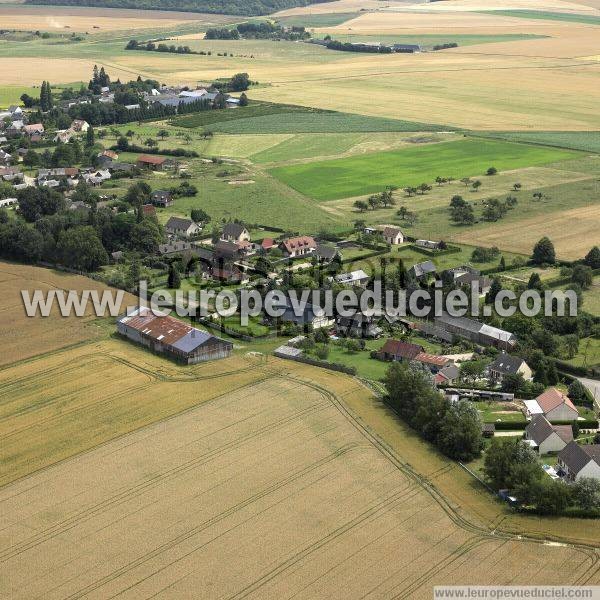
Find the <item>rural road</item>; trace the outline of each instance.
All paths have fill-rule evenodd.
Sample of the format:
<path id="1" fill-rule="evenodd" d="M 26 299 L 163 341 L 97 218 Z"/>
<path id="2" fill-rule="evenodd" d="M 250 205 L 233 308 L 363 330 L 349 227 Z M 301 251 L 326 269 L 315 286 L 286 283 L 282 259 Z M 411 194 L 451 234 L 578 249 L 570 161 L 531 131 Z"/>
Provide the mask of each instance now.
<path id="1" fill-rule="evenodd" d="M 579 381 L 591 392 L 594 397 L 597 408 L 600 408 L 600 380 L 596 380 L 587 378 L 583 378 L 579 377 Z"/>

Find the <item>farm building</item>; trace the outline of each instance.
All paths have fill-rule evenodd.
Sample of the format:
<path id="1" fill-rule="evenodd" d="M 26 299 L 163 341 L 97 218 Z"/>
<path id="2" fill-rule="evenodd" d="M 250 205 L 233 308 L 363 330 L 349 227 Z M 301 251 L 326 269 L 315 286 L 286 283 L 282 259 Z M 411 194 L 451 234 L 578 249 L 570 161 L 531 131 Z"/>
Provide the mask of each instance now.
<path id="1" fill-rule="evenodd" d="M 434 331 L 438 329 L 451 335 L 451 339 L 455 336 L 461 337 L 484 346 L 493 346 L 502 349 L 510 349 L 516 344 L 517 340 L 514 334 L 504 330 L 484 324 L 478 321 L 464 317 L 452 317 L 448 315 L 444 315 L 435 318 L 435 327 L 431 329 L 431 335 L 437 335 Z M 426 331 L 426 327 L 421 328 Z"/>
<path id="2" fill-rule="evenodd" d="M 141 169 L 145 168 L 150 169 L 155 171 L 159 171 L 168 166 L 173 161 L 167 161 L 166 158 L 154 155 L 140 155 L 136 161 L 136 165 Z"/>
<path id="3" fill-rule="evenodd" d="M 120 334 L 159 353 L 164 354 L 186 364 L 194 364 L 210 360 L 225 358 L 231 355 L 233 347 L 232 343 L 195 328 L 175 318 L 165 315 L 156 315 L 148 308 L 139 308 L 131 314 L 121 317 L 117 322 L 117 329 Z"/>
<path id="4" fill-rule="evenodd" d="M 571 421 L 576 421 L 579 417 L 577 409 L 568 397 L 556 388 L 550 388 L 533 400 L 525 400 L 524 403 L 526 408 L 527 416 L 533 418 L 534 415 L 544 415 L 550 422 Z"/>
<path id="5" fill-rule="evenodd" d="M 404 360 L 409 361 L 414 360 L 417 355 L 425 351 L 422 346 L 399 340 L 392 339 L 388 339 L 378 353 L 379 360 L 396 361 L 400 362 Z"/>

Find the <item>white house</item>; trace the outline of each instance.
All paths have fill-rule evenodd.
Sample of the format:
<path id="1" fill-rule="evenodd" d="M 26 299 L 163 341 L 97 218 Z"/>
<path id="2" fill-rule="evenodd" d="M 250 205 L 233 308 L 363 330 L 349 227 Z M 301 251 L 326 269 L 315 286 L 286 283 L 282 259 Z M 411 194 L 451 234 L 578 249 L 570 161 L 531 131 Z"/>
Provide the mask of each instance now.
<path id="1" fill-rule="evenodd" d="M 389 244 L 394 245 L 398 245 L 404 243 L 404 236 L 402 232 L 399 228 L 391 226 L 385 226 L 382 231 L 383 239 Z"/>
<path id="2" fill-rule="evenodd" d="M 281 242 L 279 246 L 286 256 L 292 258 L 313 253 L 317 247 L 315 240 L 310 236 L 298 236 L 300 237 L 289 238 Z"/>
<path id="3" fill-rule="evenodd" d="M 224 227 L 221 239 L 232 242 L 237 242 L 250 241 L 250 233 L 246 227 L 238 223 L 227 223 Z"/>
<path id="4" fill-rule="evenodd" d="M 550 388 L 533 400 L 525 400 L 524 403 L 526 408 L 527 416 L 532 418 L 535 415 L 544 415 L 548 421 L 552 422 L 569 421 L 575 421 L 579 418 L 579 414 L 576 408 L 570 399 L 556 388 Z"/>
<path id="5" fill-rule="evenodd" d="M 531 369 L 522 358 L 510 355 L 502 351 L 488 367 L 488 377 L 492 384 L 501 383 L 507 375 L 521 375 L 526 381 L 530 381 L 533 375 Z"/>
<path id="6" fill-rule="evenodd" d="M 540 455 L 547 454 L 551 452 L 559 452 L 568 445 L 567 444 L 573 441 L 573 433 L 571 425 L 557 425 L 553 426 L 543 415 L 535 415 L 525 430 L 525 438 L 533 448 L 537 449 Z"/>
<path id="7" fill-rule="evenodd" d="M 165 226 L 165 230 L 169 234 L 187 238 L 194 236 L 202 231 L 202 227 L 193 221 L 188 219 L 173 216 L 170 217 Z"/>
<path id="8" fill-rule="evenodd" d="M 578 481 L 582 478 L 590 478 L 600 480 L 600 445 L 578 445 L 575 441 L 571 441 L 559 454 L 557 464 L 559 470 L 567 481 L 572 482 Z"/>
<path id="9" fill-rule="evenodd" d="M 369 280 L 369 276 L 362 270 L 357 270 L 350 272 L 346 273 L 342 273 L 335 276 L 335 282 L 342 285 L 354 286 L 359 287 L 365 287 Z"/>

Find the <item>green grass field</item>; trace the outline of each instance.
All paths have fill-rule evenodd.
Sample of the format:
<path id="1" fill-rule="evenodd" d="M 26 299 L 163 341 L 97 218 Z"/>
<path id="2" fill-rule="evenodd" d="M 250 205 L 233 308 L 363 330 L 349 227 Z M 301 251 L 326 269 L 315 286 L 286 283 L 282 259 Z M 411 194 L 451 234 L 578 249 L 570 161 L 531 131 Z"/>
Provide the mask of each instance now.
<path id="1" fill-rule="evenodd" d="M 283 26 L 292 27 L 294 26 L 310 28 L 327 27 L 333 27 L 360 16 L 361 13 L 355 12 L 349 13 L 331 13 L 289 16 L 276 18 L 276 21 Z"/>
<path id="2" fill-rule="evenodd" d="M 21 104 L 20 100 L 20 96 L 26 93 L 33 97 L 35 96 L 39 96 L 39 89 L 31 87 L 11 86 L 2 86 L 0 89 L 0 109 L 5 108 L 13 104 Z"/>
<path id="3" fill-rule="evenodd" d="M 480 12 L 493 13 L 503 16 L 524 18 L 529 19 L 562 21 L 600 25 L 600 17 L 592 15 L 569 13 L 546 11 L 541 11 L 522 9 L 509 9 L 505 10 L 478 11 Z"/>
<path id="4" fill-rule="evenodd" d="M 205 111 L 176 117 L 172 120 L 172 124 L 179 127 L 192 128 L 205 127 L 224 122 L 241 120 L 268 115 L 277 115 L 283 113 L 289 114 L 300 113 L 308 113 L 312 114 L 322 112 L 317 109 L 313 109 L 304 107 L 266 102 L 250 102 L 248 106 L 235 109 L 212 111 Z"/>
<path id="5" fill-rule="evenodd" d="M 478 135 L 511 141 L 532 143 L 556 147 L 600 153 L 600 131 L 588 131 L 584 132 L 492 132 Z"/>
<path id="6" fill-rule="evenodd" d="M 451 177 L 458 179 L 467 176 L 483 178 L 488 167 L 493 166 L 500 170 L 516 169 L 521 167 L 540 165 L 575 156 L 572 151 L 519 144 L 493 140 L 464 139 L 460 141 L 424 146 L 362 156 L 281 167 L 270 170 L 271 174 L 294 189 L 309 197 L 324 201 L 364 195 L 377 192 L 390 185 L 401 187 L 433 182 L 436 176 Z"/>
<path id="7" fill-rule="evenodd" d="M 572 360 L 565 361 L 575 366 L 581 367 L 583 366 L 588 367 L 600 365 L 600 338 L 594 337 L 596 338 L 587 338 L 580 340 L 579 351 L 577 355 Z"/>
<path id="8" fill-rule="evenodd" d="M 423 123 L 345 113 L 303 110 L 298 110 L 293 112 L 280 112 L 263 116 L 235 119 L 229 116 L 226 120 L 207 125 L 206 129 L 210 131 L 235 134 L 254 133 L 270 134 L 287 133 L 305 133 L 400 132 L 433 131 L 448 130 L 448 127 Z M 186 122 L 177 124 L 185 126 Z M 238 112 L 232 109 L 231 113 Z"/>

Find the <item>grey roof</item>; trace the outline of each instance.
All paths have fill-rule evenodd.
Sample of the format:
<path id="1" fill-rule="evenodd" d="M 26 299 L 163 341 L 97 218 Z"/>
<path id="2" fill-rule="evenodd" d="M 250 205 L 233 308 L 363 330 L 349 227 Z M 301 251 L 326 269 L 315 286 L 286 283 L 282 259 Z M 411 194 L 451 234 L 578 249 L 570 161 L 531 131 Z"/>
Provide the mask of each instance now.
<path id="1" fill-rule="evenodd" d="M 335 247 L 327 245 L 317 245 L 316 252 L 317 256 L 325 260 L 332 260 L 340 251 Z"/>
<path id="2" fill-rule="evenodd" d="M 489 369 L 506 375 L 509 374 L 516 374 L 521 366 L 524 362 L 522 358 L 510 355 L 503 352 L 497 356 L 495 360 L 489 365 Z"/>
<path id="3" fill-rule="evenodd" d="M 440 373 L 449 379 L 457 379 L 459 375 L 459 367 L 454 364 L 450 364 L 439 371 Z"/>
<path id="4" fill-rule="evenodd" d="M 234 256 L 238 254 L 240 250 L 238 246 L 233 242 L 223 240 L 219 240 L 214 247 L 216 254 L 223 256 Z"/>
<path id="5" fill-rule="evenodd" d="M 223 229 L 223 236 L 227 237 L 231 237 L 238 238 L 243 232 L 246 228 L 242 224 L 238 223 L 227 223 Z"/>
<path id="6" fill-rule="evenodd" d="M 460 285 L 468 285 L 472 286 L 477 281 L 480 290 L 491 286 L 492 280 L 485 276 L 468 272 L 459 275 L 455 277 L 455 282 Z"/>
<path id="7" fill-rule="evenodd" d="M 176 242 L 164 244 L 160 244 L 158 247 L 159 252 L 161 255 L 184 251 L 192 249 L 190 242 L 180 241 L 176 241 Z"/>
<path id="8" fill-rule="evenodd" d="M 542 415 L 535 415 L 527 426 L 526 429 L 527 436 L 534 441 L 538 446 L 554 433 L 554 429 L 548 420 Z"/>
<path id="9" fill-rule="evenodd" d="M 436 267 L 432 261 L 426 261 L 421 263 L 415 264 L 412 268 L 416 277 L 420 277 L 426 275 L 434 273 L 437 271 Z"/>
<path id="10" fill-rule="evenodd" d="M 171 216 L 166 224 L 166 228 L 187 230 L 191 226 L 195 224 L 190 219 L 180 218 L 182 217 Z"/>
<path id="11" fill-rule="evenodd" d="M 192 352 L 200 346 L 204 344 L 212 338 L 215 337 L 206 332 L 196 329 L 193 329 L 171 345 L 176 349 L 188 353 Z"/>
<path id="12" fill-rule="evenodd" d="M 558 457 L 566 464 L 570 471 L 576 474 L 580 472 L 589 462 L 593 460 L 600 466 L 600 445 L 593 445 L 581 446 L 574 441 L 572 441 L 559 453 Z"/>

